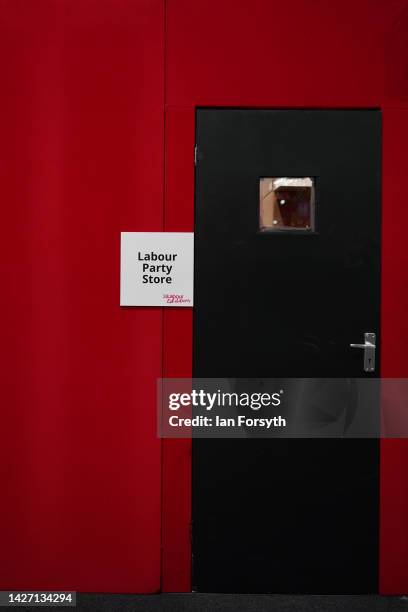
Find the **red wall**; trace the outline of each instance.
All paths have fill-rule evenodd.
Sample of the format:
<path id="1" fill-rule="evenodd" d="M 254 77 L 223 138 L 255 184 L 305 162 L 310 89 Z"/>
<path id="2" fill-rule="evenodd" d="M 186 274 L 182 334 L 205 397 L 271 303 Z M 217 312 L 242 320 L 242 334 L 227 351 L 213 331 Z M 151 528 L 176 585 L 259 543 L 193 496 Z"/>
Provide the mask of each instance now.
<path id="1" fill-rule="evenodd" d="M 119 250 L 121 230 L 161 230 L 163 222 L 163 3 L 157 0 L 4 0 L 0 2 L 1 145 L 0 188 L 2 209 L 1 302 L 2 341 L 1 348 L 0 540 L 1 544 L 0 589 L 74 589 L 86 591 L 154 591 L 160 589 L 161 448 L 156 436 L 155 379 L 161 375 L 162 312 L 158 309 L 119 309 Z"/>
<path id="2" fill-rule="evenodd" d="M 197 105 L 287 107 L 381 107 L 383 111 L 383 271 L 382 348 L 384 376 L 408 376 L 406 355 L 408 312 L 405 183 L 407 173 L 408 111 L 407 54 L 408 12 L 406 0 L 285 1 L 175 0 L 129 0 L 0 0 L 1 124 L 2 279 L 1 408 L 3 432 L 0 454 L 2 502 L 0 512 L 0 589 L 74 589 L 86 591 L 122 591 L 189 590 L 190 447 L 187 441 L 159 441 L 155 435 L 155 379 L 162 374 L 187 377 L 191 371 L 191 310 L 121 309 L 119 305 L 119 231 L 192 230 L 194 185 L 194 110 Z M 383 592 L 408 592 L 408 447 L 405 441 L 382 442 L 381 587 Z"/>

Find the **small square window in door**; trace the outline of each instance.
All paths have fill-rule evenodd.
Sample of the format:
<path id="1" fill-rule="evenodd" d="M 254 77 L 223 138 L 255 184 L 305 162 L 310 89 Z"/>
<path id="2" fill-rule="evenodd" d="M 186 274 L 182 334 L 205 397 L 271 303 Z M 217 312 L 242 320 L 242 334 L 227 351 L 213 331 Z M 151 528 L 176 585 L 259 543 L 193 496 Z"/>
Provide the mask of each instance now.
<path id="1" fill-rule="evenodd" d="M 263 232 L 314 232 L 315 228 L 315 180 L 311 177 L 268 177 L 260 179 L 259 229 Z"/>

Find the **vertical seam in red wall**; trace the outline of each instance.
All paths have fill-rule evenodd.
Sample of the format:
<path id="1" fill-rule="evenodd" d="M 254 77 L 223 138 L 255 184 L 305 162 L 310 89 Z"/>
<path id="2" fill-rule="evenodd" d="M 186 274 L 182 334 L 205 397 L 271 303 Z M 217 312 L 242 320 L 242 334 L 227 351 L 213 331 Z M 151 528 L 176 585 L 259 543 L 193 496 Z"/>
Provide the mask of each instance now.
<path id="1" fill-rule="evenodd" d="M 167 32 L 166 28 L 167 14 L 167 1 L 163 0 L 163 97 L 162 101 L 163 105 L 163 156 L 162 160 L 163 166 L 162 213 L 162 230 L 164 233 L 166 226 L 166 213 L 165 204 L 166 192 L 165 188 L 166 184 L 166 94 L 166 52 Z M 161 461 L 160 459 L 161 471 L 161 480 L 160 503 L 161 508 L 160 513 L 160 527 L 161 531 L 160 540 L 160 591 L 163 591 L 164 555 L 164 458 L 164 439 L 161 438 L 160 443 Z M 162 379 L 165 375 L 165 310 L 163 306 L 161 309 L 161 367 Z M 157 384 L 156 386 L 156 394 L 157 392 Z"/>

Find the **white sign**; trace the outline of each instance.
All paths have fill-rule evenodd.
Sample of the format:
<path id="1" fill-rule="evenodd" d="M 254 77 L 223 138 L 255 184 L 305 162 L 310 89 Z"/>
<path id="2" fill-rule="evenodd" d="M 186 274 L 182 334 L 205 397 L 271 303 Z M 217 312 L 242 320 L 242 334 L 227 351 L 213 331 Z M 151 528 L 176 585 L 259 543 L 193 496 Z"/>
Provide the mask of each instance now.
<path id="1" fill-rule="evenodd" d="M 193 303 L 193 279 L 194 233 L 147 232 L 121 232 L 121 255 L 120 306 L 162 306 L 191 307 Z"/>

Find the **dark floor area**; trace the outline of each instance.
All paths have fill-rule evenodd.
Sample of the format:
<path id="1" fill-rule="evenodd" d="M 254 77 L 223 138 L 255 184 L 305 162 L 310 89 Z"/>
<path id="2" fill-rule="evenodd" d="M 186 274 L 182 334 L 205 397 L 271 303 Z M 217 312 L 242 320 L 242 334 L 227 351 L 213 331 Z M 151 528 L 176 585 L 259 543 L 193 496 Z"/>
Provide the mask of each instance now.
<path id="1" fill-rule="evenodd" d="M 82 612 L 114 612 L 118 611 L 167 612 L 315 612 L 408 612 L 408 597 L 351 596 L 287 595 L 248 595 L 196 594 L 135 595 L 109 594 L 78 594 L 76 610 Z M 36 608 L 30 607 L 25 610 L 74 610 L 74 608 Z"/>

